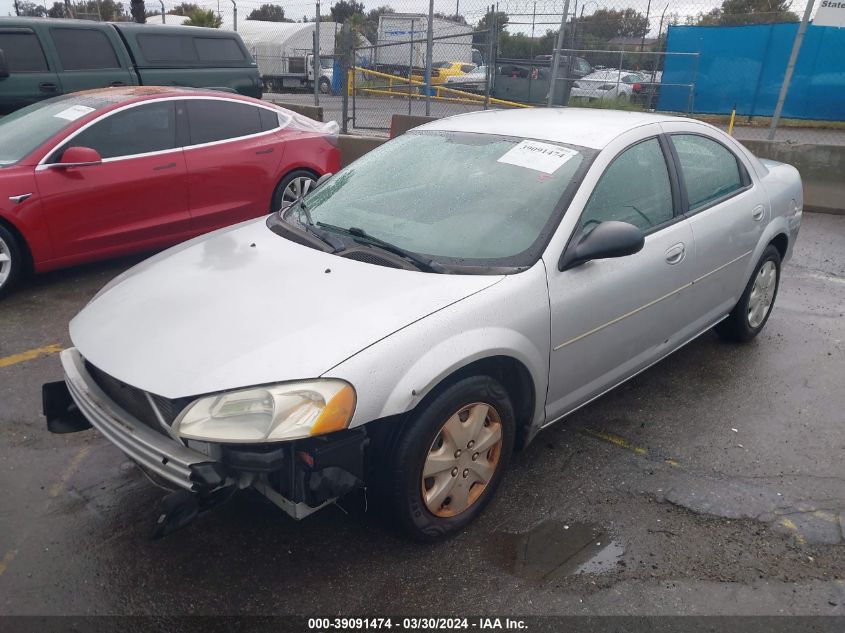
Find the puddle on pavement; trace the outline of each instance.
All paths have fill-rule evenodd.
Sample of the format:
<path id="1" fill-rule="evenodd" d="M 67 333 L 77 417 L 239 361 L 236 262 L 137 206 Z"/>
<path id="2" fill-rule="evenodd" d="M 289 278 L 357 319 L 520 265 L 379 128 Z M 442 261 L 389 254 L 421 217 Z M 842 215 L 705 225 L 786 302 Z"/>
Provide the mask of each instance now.
<path id="1" fill-rule="evenodd" d="M 615 570 L 624 551 L 623 546 L 600 527 L 592 524 L 545 521 L 525 534 L 497 533 L 489 543 L 488 554 L 498 566 L 518 577 L 535 581 L 546 581 L 571 575 L 605 573 Z"/>

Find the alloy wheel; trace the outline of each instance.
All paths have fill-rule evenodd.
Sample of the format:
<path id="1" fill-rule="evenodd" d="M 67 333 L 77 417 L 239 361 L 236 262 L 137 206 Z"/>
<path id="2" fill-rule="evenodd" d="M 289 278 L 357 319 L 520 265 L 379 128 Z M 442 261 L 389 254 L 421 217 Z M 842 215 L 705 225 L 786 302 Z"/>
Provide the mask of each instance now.
<path id="1" fill-rule="evenodd" d="M 286 187 L 283 192 L 282 198 L 283 202 L 295 202 L 309 192 L 316 180 L 306 176 L 301 176 L 291 180 Z"/>
<path id="2" fill-rule="evenodd" d="M 774 262 L 770 260 L 764 263 L 757 274 L 749 297 L 747 318 L 749 326 L 755 329 L 762 325 L 771 308 L 777 286 L 777 268 Z"/>
<path id="3" fill-rule="evenodd" d="M 463 407 L 447 419 L 436 436 L 428 452 L 422 471 L 421 482 L 422 498 L 429 511 L 437 517 L 451 517 L 460 514 L 476 503 L 496 473 L 501 456 L 503 439 L 501 418 L 498 411 L 490 404 L 478 402 Z"/>
<path id="4" fill-rule="evenodd" d="M 0 288 L 2 288 L 10 277 L 12 268 L 12 255 L 10 245 L 5 242 L 1 236 L 0 239 Z"/>

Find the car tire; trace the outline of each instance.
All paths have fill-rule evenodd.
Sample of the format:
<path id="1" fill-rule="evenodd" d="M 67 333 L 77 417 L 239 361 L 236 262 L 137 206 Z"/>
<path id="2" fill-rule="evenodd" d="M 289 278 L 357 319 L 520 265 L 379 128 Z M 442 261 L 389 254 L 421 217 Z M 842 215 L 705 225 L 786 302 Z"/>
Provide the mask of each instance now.
<path id="1" fill-rule="evenodd" d="M 315 173 L 309 170 L 297 169 L 286 174 L 278 184 L 272 196 L 270 208 L 270 213 L 278 211 L 285 205 L 294 202 L 298 196 L 297 191 L 301 191 L 306 188 L 310 190 L 316 182 L 318 177 Z M 310 182 L 310 185 L 305 185 L 306 182 Z"/>
<path id="2" fill-rule="evenodd" d="M 21 277 L 25 266 L 24 259 L 24 255 L 25 251 L 14 234 L 0 223 L 0 298 L 9 293 L 15 286 Z"/>
<path id="3" fill-rule="evenodd" d="M 737 342 L 747 342 L 754 338 L 764 327 L 771 313 L 778 292 L 781 266 L 781 256 L 777 248 L 770 244 L 763 253 L 740 299 L 729 315 L 715 327 L 716 333 L 725 340 Z"/>
<path id="4" fill-rule="evenodd" d="M 450 536 L 461 530 L 479 515 L 495 493 L 512 454 L 515 431 L 515 418 L 512 405 L 504 387 L 491 376 L 473 376 L 461 380 L 444 389 L 413 414 L 393 448 L 389 461 L 387 493 L 394 516 L 405 532 L 417 540 L 429 542 Z M 428 468 L 431 476 L 424 478 L 424 468 Z"/>
<path id="5" fill-rule="evenodd" d="M 331 87 L 331 82 L 326 78 L 324 77 L 319 80 L 319 86 L 318 84 L 319 92 L 322 94 L 328 95 L 332 92 Z"/>

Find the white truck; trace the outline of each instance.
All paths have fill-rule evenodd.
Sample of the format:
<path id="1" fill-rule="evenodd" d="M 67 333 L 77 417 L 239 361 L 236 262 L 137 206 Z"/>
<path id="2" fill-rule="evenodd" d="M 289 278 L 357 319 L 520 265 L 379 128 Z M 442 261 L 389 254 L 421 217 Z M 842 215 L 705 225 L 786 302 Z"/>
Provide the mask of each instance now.
<path id="1" fill-rule="evenodd" d="M 314 64 L 313 59 L 315 23 L 288 23 L 247 20 L 238 24 L 238 33 L 249 51 L 257 63 L 265 90 L 269 92 L 280 92 L 287 89 L 314 89 Z M 317 81 L 320 92 L 326 94 L 331 92 L 332 86 L 336 32 L 341 28 L 337 22 L 321 22 L 320 27 L 320 75 Z"/>
<path id="2" fill-rule="evenodd" d="M 378 37 L 373 60 L 376 66 L 385 69 L 410 66 L 421 69 L 426 67 L 426 41 L 428 25 L 428 15 L 390 13 L 379 16 Z M 472 27 L 446 19 L 435 17 L 432 23 L 433 36 L 432 63 L 443 62 L 458 62 L 473 63 Z"/>

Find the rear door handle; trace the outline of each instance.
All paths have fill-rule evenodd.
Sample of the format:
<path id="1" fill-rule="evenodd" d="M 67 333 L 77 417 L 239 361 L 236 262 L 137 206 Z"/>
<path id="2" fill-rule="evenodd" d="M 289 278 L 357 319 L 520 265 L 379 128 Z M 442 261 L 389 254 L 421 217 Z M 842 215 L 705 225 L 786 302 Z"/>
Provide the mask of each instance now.
<path id="1" fill-rule="evenodd" d="M 44 82 L 39 84 L 39 89 L 43 92 L 57 92 L 58 88 L 57 84 L 50 82 Z"/>
<path id="2" fill-rule="evenodd" d="M 122 81 L 114 81 L 109 85 L 112 87 L 117 87 L 126 86 L 126 83 Z"/>
<path id="3" fill-rule="evenodd" d="M 752 216 L 755 221 L 758 221 L 762 219 L 765 213 L 765 209 L 762 205 L 758 205 L 758 206 L 754 208 L 752 212 Z"/>
<path id="4" fill-rule="evenodd" d="M 173 168 L 177 166 L 177 163 L 173 162 L 170 163 L 153 167 L 154 172 L 155 171 L 159 171 Z"/>
<path id="5" fill-rule="evenodd" d="M 685 247 L 684 243 L 679 243 L 672 246 L 665 251 L 665 260 L 668 264 L 673 265 L 681 262 L 685 257 Z"/>
<path id="6" fill-rule="evenodd" d="M 268 149 L 259 150 L 255 152 L 256 155 L 269 154 L 273 152 L 275 150 L 272 148 L 266 148 Z"/>

